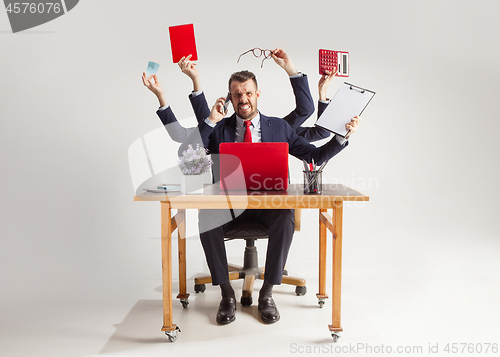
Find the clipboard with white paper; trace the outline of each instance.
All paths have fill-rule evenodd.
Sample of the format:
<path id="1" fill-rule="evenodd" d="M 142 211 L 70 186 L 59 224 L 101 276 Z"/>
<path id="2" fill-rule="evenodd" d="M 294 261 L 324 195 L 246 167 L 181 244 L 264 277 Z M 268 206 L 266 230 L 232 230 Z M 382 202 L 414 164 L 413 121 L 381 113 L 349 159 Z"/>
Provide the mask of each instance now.
<path id="1" fill-rule="evenodd" d="M 344 126 L 354 117 L 360 115 L 364 110 L 375 94 L 374 92 L 345 82 L 332 99 L 322 114 L 317 121 L 315 125 L 323 128 L 343 137 L 347 137 L 348 132 Z"/>

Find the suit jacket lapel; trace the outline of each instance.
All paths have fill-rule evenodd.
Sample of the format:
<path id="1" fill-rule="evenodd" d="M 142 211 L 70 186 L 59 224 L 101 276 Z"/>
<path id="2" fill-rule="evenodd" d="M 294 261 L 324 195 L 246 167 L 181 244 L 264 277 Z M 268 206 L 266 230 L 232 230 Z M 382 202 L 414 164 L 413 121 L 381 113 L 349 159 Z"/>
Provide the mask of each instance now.
<path id="1" fill-rule="evenodd" d="M 264 142 L 271 142 L 273 141 L 272 134 L 272 126 L 271 122 L 268 117 L 264 116 L 265 115 L 260 114 L 261 135 L 261 141 Z"/>

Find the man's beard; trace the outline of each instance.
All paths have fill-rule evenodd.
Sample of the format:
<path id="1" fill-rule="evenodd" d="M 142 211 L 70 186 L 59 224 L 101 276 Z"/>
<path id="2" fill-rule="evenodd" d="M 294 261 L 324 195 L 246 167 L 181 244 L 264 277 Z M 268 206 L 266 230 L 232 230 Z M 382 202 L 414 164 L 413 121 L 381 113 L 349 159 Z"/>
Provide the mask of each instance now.
<path id="1" fill-rule="evenodd" d="M 250 110 L 247 112 L 242 112 L 240 108 L 240 105 L 242 104 L 238 104 L 238 109 L 237 113 L 239 117 L 243 119 L 247 119 L 251 118 L 255 116 L 257 111 L 256 107 L 253 106 L 252 103 L 248 102 L 247 103 L 243 103 L 243 105 L 248 105 Z"/>

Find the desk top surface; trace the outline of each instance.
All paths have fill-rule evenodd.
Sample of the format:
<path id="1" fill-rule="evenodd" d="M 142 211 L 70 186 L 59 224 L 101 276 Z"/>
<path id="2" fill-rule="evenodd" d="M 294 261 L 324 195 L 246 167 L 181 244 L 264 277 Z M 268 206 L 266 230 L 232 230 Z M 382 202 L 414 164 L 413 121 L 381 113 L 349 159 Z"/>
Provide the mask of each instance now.
<path id="1" fill-rule="evenodd" d="M 134 201 L 155 201 L 168 202 L 172 208 L 250 208 L 254 209 L 261 208 L 275 209 L 280 208 L 331 208 L 340 204 L 344 201 L 368 201 L 369 197 L 355 190 L 341 184 L 327 184 L 323 183 L 323 192 L 320 194 L 304 194 L 302 184 L 291 184 L 287 191 L 221 191 L 218 185 L 205 185 L 203 194 L 191 194 L 187 195 L 179 192 L 159 193 L 155 193 L 145 192 L 134 197 Z"/>

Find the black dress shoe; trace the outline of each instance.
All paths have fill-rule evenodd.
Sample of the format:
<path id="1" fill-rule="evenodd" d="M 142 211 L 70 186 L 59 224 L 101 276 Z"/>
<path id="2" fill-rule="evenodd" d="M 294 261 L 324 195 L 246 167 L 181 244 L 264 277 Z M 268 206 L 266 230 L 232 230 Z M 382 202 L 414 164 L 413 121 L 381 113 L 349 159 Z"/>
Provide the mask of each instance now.
<path id="1" fill-rule="evenodd" d="M 269 297 L 265 297 L 261 299 L 259 299 L 258 305 L 258 309 L 261 313 L 261 318 L 263 322 L 268 324 L 273 323 L 279 321 L 280 317 L 278 310 L 274 301 L 272 297 L 270 295 Z"/>
<path id="2" fill-rule="evenodd" d="M 217 314 L 216 319 L 219 324 L 228 324 L 234 321 L 235 319 L 236 301 L 234 297 L 224 297 L 226 298 L 222 298 Z"/>

